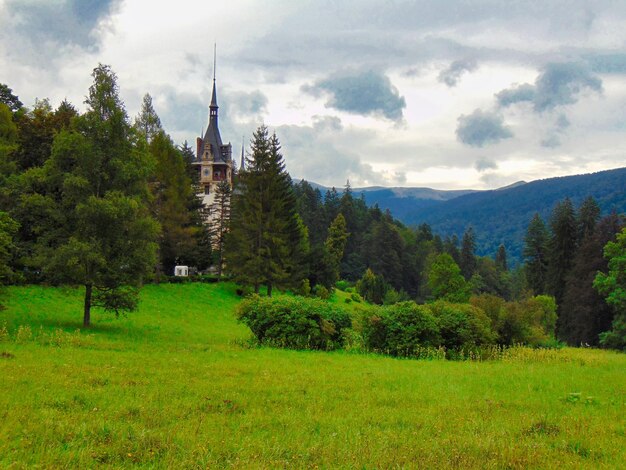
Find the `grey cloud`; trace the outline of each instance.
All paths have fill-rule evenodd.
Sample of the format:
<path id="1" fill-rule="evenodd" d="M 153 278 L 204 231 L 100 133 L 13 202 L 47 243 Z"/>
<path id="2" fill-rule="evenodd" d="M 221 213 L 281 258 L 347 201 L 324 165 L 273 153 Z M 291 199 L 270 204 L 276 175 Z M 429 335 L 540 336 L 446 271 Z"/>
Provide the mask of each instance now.
<path id="1" fill-rule="evenodd" d="M 304 85 L 302 90 L 318 97 L 321 93 L 330 95 L 325 106 L 352 113 L 364 115 L 381 115 L 390 120 L 398 121 L 402 119 L 402 113 L 406 105 L 404 97 L 400 96 L 398 90 L 391 82 L 387 76 L 373 71 L 360 72 L 335 75 L 316 82 L 312 85 Z"/>
<path id="2" fill-rule="evenodd" d="M 499 105 L 505 107 L 515 103 L 528 101 L 532 102 L 535 97 L 535 86 L 528 84 L 525 84 L 503 90 L 496 94 L 496 99 Z"/>
<path id="3" fill-rule="evenodd" d="M 541 146 L 548 148 L 555 148 L 561 145 L 561 141 L 559 137 L 557 135 L 553 134 L 554 135 L 550 135 L 544 139 L 540 142 Z"/>
<path id="4" fill-rule="evenodd" d="M 31 1 L 9 0 L 6 6 L 11 25 L 9 34 L 15 38 L 21 38 L 16 43 L 20 59 L 47 60 L 49 55 L 57 56 L 59 46 L 77 46 L 86 50 L 97 51 L 100 43 L 100 27 L 105 20 L 118 9 L 123 0 L 68 0 L 59 2 L 43 1 Z"/>
<path id="5" fill-rule="evenodd" d="M 588 56 L 586 58 L 593 72 L 597 73 L 614 74 L 626 74 L 626 53 L 622 52 L 618 53 L 607 53 Z"/>
<path id="6" fill-rule="evenodd" d="M 577 95 L 586 88 L 596 92 L 602 92 L 602 81 L 597 77 L 593 75 L 585 65 L 578 63 L 551 63 L 546 66 L 543 72 L 536 80 L 536 95 L 534 101 L 534 106 L 536 110 L 541 111 L 552 109 L 560 105 L 575 104 L 578 98 Z"/>
<path id="7" fill-rule="evenodd" d="M 567 62 L 565 63 L 548 63 L 536 80 L 534 85 L 526 84 L 503 90 L 495 95 L 499 105 L 505 107 L 518 102 L 532 102 L 535 111 L 540 112 L 551 110 L 559 106 L 577 103 L 579 94 L 586 90 L 602 93 L 602 80 L 593 74 L 586 64 L 575 62 Z"/>
<path id="8" fill-rule="evenodd" d="M 511 130 L 504 125 L 503 118 L 499 114 L 491 112 L 485 112 L 477 108 L 471 115 L 463 115 L 458 118 L 458 124 L 456 132 L 458 140 L 468 145 L 476 147 L 482 147 L 488 144 L 494 144 L 500 142 L 501 140 L 513 137 Z"/>
<path id="9" fill-rule="evenodd" d="M 488 170 L 494 170 L 498 168 L 498 166 L 496 162 L 492 160 L 485 157 L 484 157 L 482 158 L 481 158 L 476 161 L 474 166 L 477 171 L 482 173 Z"/>
<path id="10" fill-rule="evenodd" d="M 453 87 L 457 85 L 462 75 L 466 72 L 471 72 L 475 70 L 477 66 L 476 61 L 472 59 L 465 59 L 461 60 L 457 60 L 451 63 L 449 67 L 441 71 L 438 77 L 439 81 L 445 84 L 449 87 Z"/>
<path id="11" fill-rule="evenodd" d="M 565 129 L 571 125 L 571 124 L 569 120 L 565 114 L 562 114 L 557 118 L 556 123 L 557 128 L 561 130 Z"/>
<path id="12" fill-rule="evenodd" d="M 219 101 L 225 105 L 222 105 L 226 111 L 234 117 L 248 117 L 252 115 L 259 116 L 266 112 L 268 101 L 267 97 L 260 90 L 256 90 L 251 92 L 233 92 L 231 91 L 223 93 L 224 98 Z"/>
<path id="13" fill-rule="evenodd" d="M 312 117 L 313 123 L 313 128 L 318 131 L 340 131 L 344 128 L 341 119 L 336 116 L 320 116 L 316 115 Z"/>

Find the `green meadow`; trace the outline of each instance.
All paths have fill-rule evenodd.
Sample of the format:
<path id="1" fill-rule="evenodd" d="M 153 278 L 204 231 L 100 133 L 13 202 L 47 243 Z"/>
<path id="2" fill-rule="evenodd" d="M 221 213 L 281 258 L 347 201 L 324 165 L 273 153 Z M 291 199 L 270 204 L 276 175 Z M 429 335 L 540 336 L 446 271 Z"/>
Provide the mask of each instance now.
<path id="1" fill-rule="evenodd" d="M 120 318 L 95 311 L 91 330 L 78 331 L 82 320 L 82 289 L 35 287 L 9 287 L 0 316 L 0 468 L 96 468 L 100 467 L 195 468 L 620 468 L 626 460 L 626 354 L 591 349 L 521 350 L 503 360 L 485 362 L 399 359 L 358 353 L 293 351 L 251 346 L 249 330 L 235 320 L 234 310 L 239 301 L 232 284 L 150 285 L 144 288 L 139 311 Z"/>

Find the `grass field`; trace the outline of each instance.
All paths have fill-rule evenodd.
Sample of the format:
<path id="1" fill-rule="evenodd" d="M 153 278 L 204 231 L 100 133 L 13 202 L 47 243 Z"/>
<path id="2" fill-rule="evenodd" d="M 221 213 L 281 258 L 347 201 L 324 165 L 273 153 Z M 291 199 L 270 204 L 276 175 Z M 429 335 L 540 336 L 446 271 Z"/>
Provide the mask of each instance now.
<path id="1" fill-rule="evenodd" d="M 0 468 L 84 468 L 133 466 L 149 468 L 265 468 L 269 467 L 320 468 L 625 468 L 626 455 L 626 355 L 604 351 L 569 349 L 521 353 L 513 359 L 490 362 L 415 361 L 340 352 L 305 352 L 246 347 L 249 332 L 234 319 L 233 311 L 238 300 L 231 285 L 188 284 L 149 286 L 143 290 L 140 310 L 121 320 L 95 312 L 91 331 L 75 333 L 82 321 L 82 290 L 66 288 L 10 287 L 5 310 L 0 312 Z"/>

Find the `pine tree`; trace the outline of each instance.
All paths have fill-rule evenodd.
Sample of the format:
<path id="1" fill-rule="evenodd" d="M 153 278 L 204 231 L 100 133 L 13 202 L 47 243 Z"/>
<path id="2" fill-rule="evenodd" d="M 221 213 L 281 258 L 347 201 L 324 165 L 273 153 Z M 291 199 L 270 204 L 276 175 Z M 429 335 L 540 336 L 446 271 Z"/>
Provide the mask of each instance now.
<path id="1" fill-rule="evenodd" d="M 156 135 L 163 130 L 161 124 L 161 122 L 153 106 L 150 94 L 146 93 L 143 98 L 142 105 L 139 115 L 135 118 L 135 126 L 142 136 L 143 135 L 150 144 Z"/>
<path id="2" fill-rule="evenodd" d="M 339 213 L 328 229 L 328 236 L 324 244 L 325 252 L 325 259 L 326 269 L 328 273 L 328 277 L 323 284 L 327 287 L 332 287 L 339 280 L 340 272 L 340 263 L 344 255 L 344 252 L 349 235 L 347 230 L 346 221 L 342 213 Z"/>
<path id="3" fill-rule="evenodd" d="M 475 252 L 476 245 L 474 232 L 472 227 L 470 226 L 465 232 L 463 236 L 461 249 L 459 266 L 463 275 L 466 280 L 469 280 L 475 272 L 477 267 Z"/>
<path id="4" fill-rule="evenodd" d="M 505 245 L 501 244 L 498 248 L 495 258 L 495 262 L 496 266 L 499 271 L 504 272 L 508 271 L 507 256 Z"/>
<path id="5" fill-rule="evenodd" d="M 302 282 L 302 265 L 305 261 L 302 238 L 303 234 L 296 212 L 296 202 L 289 174 L 285 171 L 283 158 L 280 152 L 280 144 L 276 135 L 269 137 L 267 128 L 262 126 L 253 135 L 251 158 L 246 160 L 246 168 L 240 174 L 232 205 L 231 229 L 227 238 L 225 260 L 227 269 L 237 282 L 254 286 L 257 293 L 261 284 L 266 284 L 270 296 L 274 287 L 281 288 L 297 286 Z"/>
<path id="6" fill-rule="evenodd" d="M 428 286 L 435 299 L 440 299 L 455 302 L 467 302 L 470 296 L 470 287 L 467 283 L 462 275 L 459 267 L 448 253 L 443 253 L 436 256 L 430 267 L 428 274 Z"/>
<path id="7" fill-rule="evenodd" d="M 137 306 L 139 288 L 144 278 L 152 272 L 155 261 L 157 222 L 149 216 L 146 202 L 148 198 L 147 182 L 152 163 L 149 155 L 136 140 L 119 96 L 117 78 L 108 66 L 100 65 L 93 72 L 94 84 L 90 87 L 87 101 L 88 111 L 75 120 L 76 131 L 62 131 L 55 137 L 51 156 L 44 166 L 42 176 L 44 189 L 38 197 L 54 215 L 46 220 L 47 225 L 40 227 L 37 249 L 39 265 L 50 279 L 85 285 L 83 325 L 90 326 L 91 307 L 95 305 L 116 312 L 132 310 Z"/>
<path id="8" fill-rule="evenodd" d="M 536 213 L 530 223 L 527 230 L 523 254 L 525 262 L 525 272 L 528 285 L 535 295 L 545 294 L 546 290 L 546 283 L 548 260 L 548 232 L 544 223 L 539 214 Z"/>
<path id="9" fill-rule="evenodd" d="M 601 210 L 595 199 L 591 195 L 585 199 L 579 208 L 577 222 L 578 227 L 577 240 L 579 244 L 586 238 L 592 235 L 597 222 L 600 216 Z"/>
<path id="10" fill-rule="evenodd" d="M 610 329 L 613 316 L 613 312 L 611 308 L 593 286 L 593 282 L 598 272 L 606 272 L 608 268 L 608 262 L 603 256 L 603 248 L 609 241 L 614 241 L 621 228 L 620 218 L 615 214 L 611 214 L 595 224 L 594 232 L 586 235 L 574 258 L 572 268 L 566 278 L 566 284 L 562 306 L 560 313 L 560 328 L 559 335 L 561 339 L 574 346 L 585 344 L 599 346 L 599 334 Z"/>
<path id="11" fill-rule="evenodd" d="M 197 240 L 198 225 L 194 223 L 189 207 L 190 201 L 194 196 L 191 182 L 187 176 L 182 154 L 162 129 L 153 135 L 148 149 L 156 164 L 150 186 L 153 197 L 151 207 L 153 215 L 160 224 L 162 228 L 159 240 L 159 253 L 160 263 L 158 273 L 173 274 L 174 266 L 181 263 L 186 264 L 194 263 L 194 257 Z"/>
<path id="12" fill-rule="evenodd" d="M 564 201 L 557 204 L 552 212 L 550 221 L 551 235 L 548 245 L 549 249 L 549 253 L 547 277 L 547 284 L 548 292 L 555 297 L 558 306 L 561 305 L 565 288 L 565 279 L 568 273 L 571 268 L 576 249 L 576 243 L 578 236 L 576 217 L 573 205 L 570 199 L 566 198 Z"/>
<path id="13" fill-rule="evenodd" d="M 221 181 L 217 186 L 214 201 L 209 210 L 209 235 L 214 253 L 217 259 L 218 279 L 221 278 L 224 264 L 224 246 L 231 214 L 231 189 L 229 181 Z"/>

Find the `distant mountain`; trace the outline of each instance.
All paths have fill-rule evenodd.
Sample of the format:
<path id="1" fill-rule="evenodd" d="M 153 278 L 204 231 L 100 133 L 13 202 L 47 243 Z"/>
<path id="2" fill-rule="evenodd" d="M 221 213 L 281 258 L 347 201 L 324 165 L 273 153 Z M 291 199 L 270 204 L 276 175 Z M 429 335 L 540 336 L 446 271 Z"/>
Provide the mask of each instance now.
<path id="1" fill-rule="evenodd" d="M 593 196 L 601 207 L 603 216 L 614 210 L 620 213 L 626 212 L 626 168 L 589 174 L 545 179 L 527 183 L 521 182 L 495 190 L 470 192 L 446 200 L 424 199 L 416 199 L 396 196 L 392 197 L 388 191 L 365 192 L 365 197 L 369 204 L 378 203 L 381 208 L 388 208 L 394 216 L 406 224 L 415 225 L 425 222 L 431 226 L 434 232 L 443 236 L 455 234 L 460 238 L 470 224 L 476 233 L 477 251 L 479 255 L 494 255 L 500 243 L 504 243 L 510 258 L 519 260 L 523 247 L 523 241 L 528 224 L 537 211 L 547 224 L 551 212 L 556 203 L 569 196 L 577 208 L 587 196 Z"/>
<path id="2" fill-rule="evenodd" d="M 443 236 L 456 234 L 460 239 L 467 228 L 472 225 L 476 234 L 478 255 L 493 255 L 501 243 L 505 244 L 510 260 L 520 260 L 523 247 L 523 241 L 529 221 L 537 211 L 547 224 L 551 212 L 557 202 L 569 197 L 577 208 L 587 196 L 594 196 L 605 215 L 614 210 L 620 213 L 626 213 L 626 167 L 589 174 L 552 178 L 528 182 L 520 181 L 496 190 L 436 190 L 428 188 L 389 188 L 379 187 L 353 188 L 355 196 L 362 193 L 368 205 L 378 204 L 382 209 L 389 209 L 396 218 L 408 225 L 429 224 L 434 232 Z M 323 192 L 329 188 L 311 183 Z"/>

